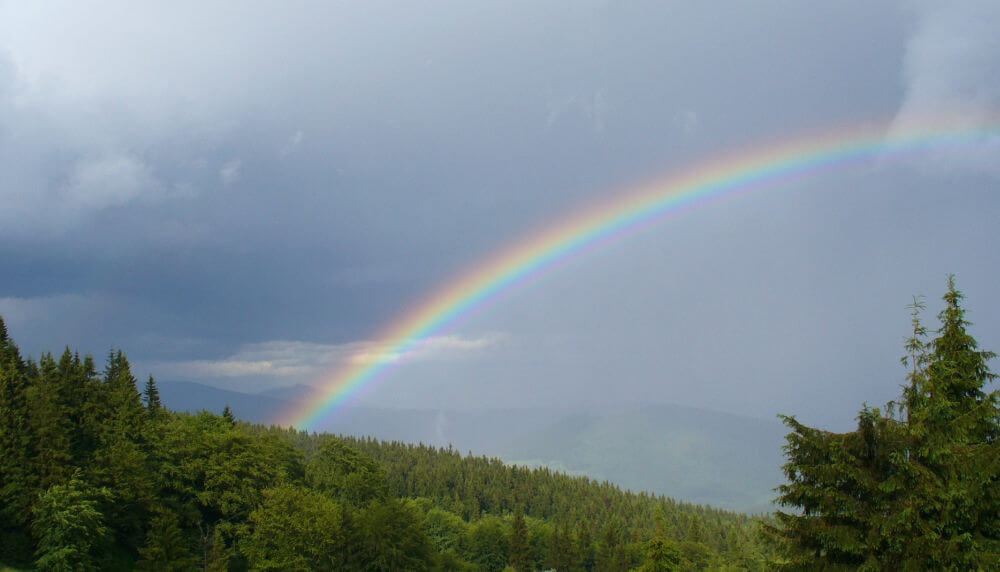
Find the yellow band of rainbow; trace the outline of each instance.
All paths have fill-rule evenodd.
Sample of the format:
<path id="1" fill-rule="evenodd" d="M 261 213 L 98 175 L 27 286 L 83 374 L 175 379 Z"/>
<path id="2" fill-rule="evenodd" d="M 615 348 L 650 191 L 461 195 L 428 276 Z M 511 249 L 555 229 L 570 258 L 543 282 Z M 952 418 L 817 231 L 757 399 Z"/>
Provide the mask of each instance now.
<path id="1" fill-rule="evenodd" d="M 740 192 L 772 186 L 789 177 L 813 175 L 861 160 L 952 148 L 981 147 L 996 151 L 1000 162 L 1000 122 L 955 128 L 953 121 L 939 120 L 919 130 L 911 130 L 905 135 L 886 136 L 884 123 L 835 130 L 758 147 L 718 157 L 627 192 L 615 193 L 611 200 L 576 212 L 510 245 L 446 282 L 433 294 L 388 324 L 373 341 L 379 353 L 364 363 L 352 364 L 330 373 L 320 381 L 318 397 L 282 414 L 277 423 L 310 430 L 355 392 L 372 381 L 393 362 L 420 341 L 445 329 L 461 316 L 522 279 L 575 252 L 615 236 L 644 222 L 651 222 L 680 207 L 698 204 Z"/>

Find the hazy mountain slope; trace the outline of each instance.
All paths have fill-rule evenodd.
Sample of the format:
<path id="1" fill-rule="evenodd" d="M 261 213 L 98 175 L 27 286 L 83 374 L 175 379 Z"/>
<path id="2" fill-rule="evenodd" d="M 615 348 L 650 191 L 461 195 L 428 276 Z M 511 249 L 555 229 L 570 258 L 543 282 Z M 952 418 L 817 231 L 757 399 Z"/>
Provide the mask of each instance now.
<path id="1" fill-rule="evenodd" d="M 772 489 L 784 480 L 779 470 L 782 463 L 781 447 L 786 429 L 779 423 L 671 405 L 658 405 L 610 414 L 577 414 L 564 419 L 530 437 L 513 442 L 501 453 L 506 460 L 547 465 L 611 481 L 632 489 L 656 492 L 680 499 L 738 510 L 757 512 L 771 510 L 770 502 L 775 496 Z"/>
<path id="2" fill-rule="evenodd" d="M 359 436 L 372 436 L 380 439 L 429 444 L 444 447 L 451 445 L 462 451 L 472 451 L 478 454 L 497 455 L 514 439 L 532 434 L 549 425 L 556 419 L 552 411 L 538 409 L 461 411 L 396 409 L 355 406 L 344 406 L 337 409 L 311 429 L 316 431 Z M 225 390 L 191 382 L 159 382 L 162 400 L 167 407 L 180 411 L 195 411 L 203 409 L 219 412 L 227 403 L 238 418 L 257 423 L 273 423 L 301 397 L 311 395 L 311 389 L 303 386 L 273 389 L 261 394 L 249 394 Z"/>
<path id="3" fill-rule="evenodd" d="M 291 405 L 288 401 L 265 395 L 241 393 L 186 381 L 158 381 L 157 382 L 163 404 L 171 410 L 192 412 L 202 410 L 206 410 L 218 413 L 228 404 L 235 416 L 240 419 L 252 422 L 268 422 L 280 411 L 286 410 Z"/>
<path id="4" fill-rule="evenodd" d="M 367 407 L 341 407 L 313 428 L 318 431 L 441 446 L 451 445 L 460 451 L 499 456 L 507 461 L 535 465 L 543 464 L 563 471 L 607 480 L 634 490 L 661 493 L 677 499 L 744 511 L 768 511 L 774 494 L 772 489 L 783 481 L 780 471 L 784 427 L 779 423 L 672 405 L 655 405 L 604 413 L 567 413 L 556 410 L 534 409 L 464 411 L 387 409 Z M 204 409 L 219 412 L 227 403 L 239 419 L 270 424 L 299 397 L 309 395 L 309 388 L 299 387 L 271 390 L 263 394 L 245 394 L 188 382 L 160 382 L 163 403 L 174 410 L 193 411 Z"/>

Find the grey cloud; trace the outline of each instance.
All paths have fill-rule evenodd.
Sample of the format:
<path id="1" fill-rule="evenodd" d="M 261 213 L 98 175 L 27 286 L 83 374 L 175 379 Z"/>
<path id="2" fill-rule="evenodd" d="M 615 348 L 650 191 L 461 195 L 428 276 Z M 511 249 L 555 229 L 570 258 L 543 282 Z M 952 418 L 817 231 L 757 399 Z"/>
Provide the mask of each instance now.
<path id="1" fill-rule="evenodd" d="M 504 245 L 590 202 L 605 200 L 637 183 L 737 149 L 865 118 L 906 118 L 950 101 L 977 113 L 991 100 L 996 55 L 986 32 L 924 5 L 912 30 L 895 2 L 672 4 L 653 0 L 479 3 L 437 0 L 427 3 L 384 2 L 218 3 L 2 4 L 0 12 L 0 200 L 0 294 L 17 317 L 15 336 L 33 349 L 88 343 L 97 354 L 121 344 L 143 365 L 202 364 L 189 375 L 277 364 L 254 383 L 286 379 L 275 373 L 314 371 L 331 349 L 362 343 L 437 288 Z M 673 216 L 603 258 L 599 249 L 550 279 L 539 276 L 445 334 L 475 340 L 492 331 L 510 332 L 505 342 L 455 360 L 412 360 L 377 384 L 371 398 L 401 404 L 450 399 L 462 404 L 531 394 L 542 402 L 607 400 L 610 393 L 768 413 L 805 407 L 818 394 L 844 419 L 869 390 L 858 380 L 896 344 L 895 312 L 913 291 L 934 294 L 944 273 L 955 270 L 972 295 L 995 278 L 981 261 L 993 255 L 996 197 L 965 169 L 917 177 L 904 165 L 890 165 L 876 172 L 789 182 L 775 198 L 739 199 Z M 889 333 L 888 342 L 873 333 L 835 373 L 803 380 L 827 368 L 827 344 L 847 344 L 858 327 Z M 765 359 L 798 325 L 796 314 L 824 324 L 792 339 L 797 357 L 786 369 Z M 969 37 L 976 47 L 936 63 L 937 37 Z M 939 189 L 958 187 L 968 192 L 948 198 Z M 296 340 L 287 347 L 265 347 L 269 340 Z M 852 309 L 852 301 L 870 295 L 873 301 Z M 757 332 L 746 325 L 770 317 Z"/>
<path id="2" fill-rule="evenodd" d="M 921 2 L 912 5 L 915 21 L 914 30 L 907 43 L 903 73 L 905 84 L 905 98 L 893 123 L 891 134 L 898 136 L 931 128 L 967 129 L 985 125 L 997 128 L 1000 122 L 1000 36 L 996 32 L 1000 22 L 1000 6 L 996 2 L 973 0 L 947 3 Z M 978 149 L 936 153 L 930 162 L 924 161 L 924 167 L 951 168 L 971 168 L 1000 174 L 1000 163 L 996 160 L 1000 149 L 1000 136 L 994 136 L 993 146 L 985 145 Z"/>
<path id="3" fill-rule="evenodd" d="M 219 176 L 222 183 L 226 186 L 232 185 L 239 181 L 241 175 L 242 161 L 238 159 L 233 159 L 226 162 L 219 171 Z"/>
<path id="4" fill-rule="evenodd" d="M 315 382 L 326 374 L 345 368 L 369 365 L 387 359 L 391 363 L 448 362 L 488 350 L 504 342 L 505 336 L 497 332 L 470 337 L 455 335 L 434 336 L 420 340 L 413 346 L 400 350 L 396 350 L 381 343 L 365 341 L 342 344 L 323 344 L 298 340 L 276 340 L 243 345 L 235 354 L 219 359 L 207 359 L 153 363 L 143 363 L 142 366 L 167 379 L 235 379 L 240 387 L 262 389 L 270 386 Z"/>

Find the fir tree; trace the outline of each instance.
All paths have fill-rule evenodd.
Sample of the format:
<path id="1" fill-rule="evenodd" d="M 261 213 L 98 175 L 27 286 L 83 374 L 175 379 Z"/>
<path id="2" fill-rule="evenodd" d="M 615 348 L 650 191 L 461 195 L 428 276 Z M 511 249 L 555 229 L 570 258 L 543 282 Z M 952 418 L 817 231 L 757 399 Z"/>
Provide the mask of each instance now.
<path id="1" fill-rule="evenodd" d="M 976 341 L 968 334 L 961 294 L 950 277 L 936 338 L 928 344 L 922 341 L 926 331 L 919 319 L 920 301 L 911 305 L 913 333 L 906 343 L 907 356 L 902 361 L 909 369 L 903 395 L 905 415 L 899 419 L 878 410 L 865 407 L 858 416 L 858 430 L 840 435 L 808 427 L 789 417 L 783 418 L 793 431 L 787 436 L 785 473 L 789 482 L 779 488 L 779 503 L 800 508 L 801 514 L 776 513 L 782 527 L 769 530 L 787 542 L 790 552 L 789 567 L 843 566 L 870 569 L 984 569 L 1000 561 L 1000 415 L 996 392 L 988 393 L 983 388 L 996 377 L 987 366 L 994 353 L 979 350 Z"/>
<path id="2" fill-rule="evenodd" d="M 150 375 L 145 385 L 144 392 L 145 404 L 150 416 L 155 418 L 162 410 L 162 405 L 158 388 L 152 375 Z"/>
<path id="3" fill-rule="evenodd" d="M 524 520 L 523 513 L 520 509 L 515 513 L 511 526 L 510 551 L 510 566 L 518 572 L 531 572 L 534 568 L 530 552 L 530 547 L 528 543 L 528 538 L 527 527 Z"/>
<path id="4" fill-rule="evenodd" d="M 144 541 L 144 522 L 155 495 L 154 479 L 148 470 L 148 452 L 145 442 L 147 415 L 127 358 L 121 350 L 111 353 L 105 370 L 103 386 L 106 398 L 105 410 L 107 418 L 102 421 L 99 444 L 95 453 L 91 477 L 94 483 L 116 491 L 116 502 L 104 509 L 110 520 L 115 523 L 119 541 L 131 550 L 136 550 Z"/>
<path id="5" fill-rule="evenodd" d="M 910 414 L 908 429 L 912 444 L 909 453 L 917 470 L 912 505 L 916 510 L 916 524 L 910 526 L 913 536 L 907 540 L 905 561 L 932 567 L 976 568 L 1000 562 L 1000 504 L 997 490 L 1000 486 L 1000 413 L 997 391 L 987 393 L 985 389 L 997 376 L 990 371 L 989 361 L 995 357 L 994 352 L 980 350 L 976 341 L 967 331 L 968 322 L 961 304 L 964 295 L 957 290 L 953 277 L 949 277 L 944 309 L 939 313 L 940 327 L 923 361 L 927 365 L 916 385 L 914 400 L 917 407 Z"/>
<path id="6" fill-rule="evenodd" d="M 13 561 L 22 561 L 30 558 L 30 542 L 26 533 L 30 518 L 30 508 L 33 498 L 35 477 L 31 470 L 32 448 L 27 397 L 28 378 L 26 369 L 17 347 L 9 337 L 3 319 L 0 317 L 0 560 Z"/>
<path id="7" fill-rule="evenodd" d="M 162 510 L 151 519 L 145 545 L 138 552 L 141 557 L 136 566 L 138 570 L 161 572 L 182 572 L 197 569 L 198 560 L 191 549 L 191 543 L 181 528 L 177 515 L 167 510 Z"/>
<path id="8" fill-rule="evenodd" d="M 98 508 L 100 501 L 110 499 L 110 492 L 105 489 L 95 489 L 83 482 L 80 470 L 76 470 L 66 485 L 54 485 L 41 495 L 34 507 L 34 519 L 32 527 L 38 540 L 36 567 L 40 570 L 97 570 L 102 557 L 105 536 L 108 532 L 104 517 Z"/>
<path id="9" fill-rule="evenodd" d="M 234 415 L 229 405 L 227 403 L 224 407 L 222 414 L 222 418 L 226 420 L 231 426 L 236 426 L 236 420 Z"/>
<path id="10" fill-rule="evenodd" d="M 36 367 L 31 368 L 35 373 L 34 379 L 30 382 L 27 393 L 29 413 L 29 424 L 34 455 L 31 465 L 39 489 L 44 490 L 55 484 L 66 483 L 74 467 L 70 441 L 75 433 L 71 420 L 71 411 L 67 403 L 68 399 L 65 395 L 68 389 L 64 383 L 57 364 L 52 355 L 42 354 Z"/>

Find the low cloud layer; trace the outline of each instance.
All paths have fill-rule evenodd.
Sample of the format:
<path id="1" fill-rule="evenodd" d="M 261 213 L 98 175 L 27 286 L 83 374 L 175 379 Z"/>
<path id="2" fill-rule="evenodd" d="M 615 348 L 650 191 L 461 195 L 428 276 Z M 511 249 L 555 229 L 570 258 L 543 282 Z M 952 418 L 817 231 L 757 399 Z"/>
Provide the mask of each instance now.
<path id="1" fill-rule="evenodd" d="M 425 361 L 447 361 L 460 358 L 472 352 L 482 352 L 505 340 L 503 335 L 495 333 L 472 338 L 455 335 L 434 336 L 417 341 L 414 345 L 398 351 L 377 342 L 353 342 L 345 344 L 324 344 L 302 341 L 277 340 L 244 345 L 236 354 L 219 359 L 180 361 L 148 364 L 149 368 L 165 379 L 201 379 L 238 378 L 243 381 L 242 389 L 262 389 L 274 384 L 309 383 L 341 369 L 383 361 L 402 363 Z"/>

